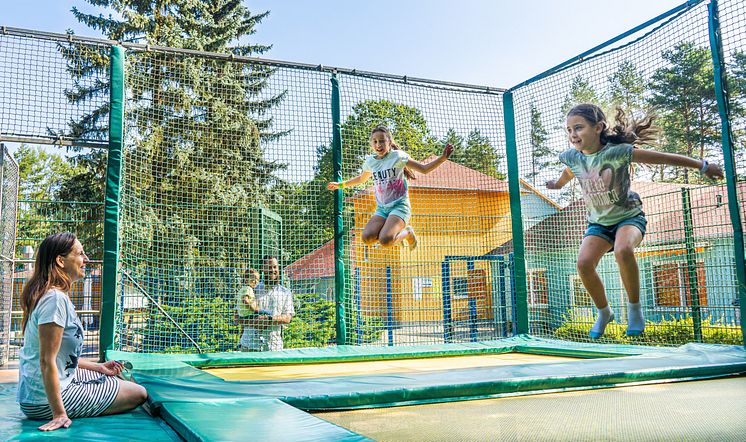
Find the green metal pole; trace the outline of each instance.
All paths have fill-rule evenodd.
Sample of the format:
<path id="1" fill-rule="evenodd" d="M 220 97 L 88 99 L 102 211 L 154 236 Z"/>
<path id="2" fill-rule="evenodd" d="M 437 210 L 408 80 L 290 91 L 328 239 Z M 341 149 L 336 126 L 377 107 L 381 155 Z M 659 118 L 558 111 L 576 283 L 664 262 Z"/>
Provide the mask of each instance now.
<path id="1" fill-rule="evenodd" d="M 512 229 L 512 237 L 514 253 L 514 278 L 513 283 L 515 288 L 516 298 L 515 312 L 516 330 L 518 334 L 524 334 L 529 332 L 526 275 L 525 255 L 522 218 L 519 173 L 515 127 L 515 118 L 512 92 L 508 91 L 503 94 L 504 122 L 506 141 L 508 176 Z"/>
<path id="2" fill-rule="evenodd" d="M 699 299 L 699 282 L 697 278 L 696 263 L 696 253 L 693 230 L 693 221 L 691 212 L 690 191 L 688 188 L 681 188 L 684 223 L 686 258 L 690 293 L 692 314 L 694 333 L 694 340 L 697 342 L 702 342 L 702 338 L 701 315 Z"/>
<path id="3" fill-rule="evenodd" d="M 715 90 L 721 122 L 721 136 L 724 159 L 724 169 L 726 177 L 726 185 L 728 193 L 728 203 L 731 222 L 733 228 L 735 268 L 738 287 L 737 294 L 740 305 L 741 328 L 744 346 L 746 347 L 746 322 L 742 319 L 746 317 L 746 266 L 743 227 L 736 184 L 737 180 L 735 161 L 733 136 L 730 124 L 730 118 L 729 101 L 726 78 L 726 68 L 724 62 L 722 43 L 717 1 L 713 0 L 708 4 L 709 18 L 709 37 L 714 69 Z"/>
<path id="4" fill-rule="evenodd" d="M 118 46 L 112 46 L 110 53 L 110 101 L 109 124 L 109 145 L 107 163 L 107 174 L 105 204 L 102 288 L 101 318 L 100 323 L 100 360 L 105 360 L 106 350 L 113 348 L 114 340 L 115 307 L 119 251 L 118 246 L 119 241 L 118 234 L 119 198 L 121 171 L 121 159 L 123 140 L 124 101 L 125 86 L 124 81 L 124 70 L 125 48 Z"/>
<path id="5" fill-rule="evenodd" d="M 335 291 L 336 313 L 336 341 L 338 345 L 346 345 L 345 291 L 344 241 L 343 206 L 343 190 L 335 190 L 334 203 L 334 239 L 335 261 Z M 333 168 L 333 181 L 342 181 L 342 146 L 339 83 L 336 72 L 332 74 L 332 93 L 331 100 L 333 129 L 332 140 Z"/>

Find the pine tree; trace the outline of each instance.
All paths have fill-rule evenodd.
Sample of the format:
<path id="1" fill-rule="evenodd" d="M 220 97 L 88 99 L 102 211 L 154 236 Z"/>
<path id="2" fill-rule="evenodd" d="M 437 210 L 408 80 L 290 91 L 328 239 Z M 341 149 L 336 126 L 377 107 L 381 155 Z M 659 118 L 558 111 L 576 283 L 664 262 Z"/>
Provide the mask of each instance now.
<path id="1" fill-rule="evenodd" d="M 609 87 L 608 91 L 610 110 L 613 111 L 618 107 L 622 109 L 628 116 L 635 116 L 643 111 L 645 107 L 645 100 L 646 82 L 637 68 L 632 62 L 627 60 L 619 64 L 617 71 L 608 77 Z M 614 114 L 607 116 L 613 118 Z"/>
<path id="2" fill-rule="evenodd" d="M 271 111 L 284 97 L 284 90 L 273 90 L 270 81 L 275 69 L 262 64 L 235 62 L 215 57 L 176 54 L 168 52 L 128 50 L 125 63 L 126 81 L 124 168 L 121 196 L 121 239 L 128 245 L 121 262 L 126 271 L 138 270 L 143 288 L 160 298 L 161 305 L 181 309 L 196 295 L 233 297 L 238 270 L 253 259 L 252 252 L 256 252 L 258 207 L 271 203 L 276 194 L 276 172 L 285 166 L 266 159 L 260 142 L 281 138 L 286 133 L 273 131 Z M 254 57 L 270 50 L 270 46 L 245 43 L 268 12 L 253 14 L 239 0 L 158 0 L 150 2 L 131 0 L 86 0 L 93 5 L 109 9 L 124 19 L 85 14 L 73 7 L 75 18 L 114 40 Z M 88 76 L 107 77 L 108 51 L 71 43 L 60 48 L 70 65 L 75 87 L 67 93 L 71 102 L 78 103 L 108 95 L 108 83 L 87 81 Z M 76 163 L 86 167 L 88 174 L 64 185 L 67 189 L 84 188 L 97 183 L 98 200 L 102 200 L 106 157 L 102 151 L 76 156 Z M 70 125 L 70 134 L 79 139 L 106 139 L 109 106 L 104 105 Z M 175 338 L 174 342 L 152 341 L 145 337 L 146 350 L 161 350 L 170 345 L 181 346 L 184 338 Z M 155 328 L 158 314 L 154 308 L 148 323 Z M 199 313 L 209 316 L 231 314 L 223 311 Z M 225 341 L 226 349 L 233 346 L 229 339 Z"/>
<path id="3" fill-rule="evenodd" d="M 584 103 L 590 103 L 595 104 L 604 109 L 607 107 L 604 101 L 589 81 L 580 75 L 573 78 L 570 87 L 570 89 L 566 95 L 561 110 L 561 115 L 559 124 L 563 131 L 564 131 L 566 120 L 565 118 L 568 111 L 576 105 Z"/>
<path id="4" fill-rule="evenodd" d="M 500 163 L 503 157 L 492 145 L 489 139 L 481 134 L 478 129 L 474 129 L 469 132 L 465 138 L 457 134 L 454 129 L 449 129 L 446 136 L 439 145 L 451 144 L 454 145 L 454 151 L 449 159 L 453 162 L 459 164 L 487 175 L 501 180 L 505 179 L 505 174 L 499 171 Z"/>
<path id="5" fill-rule="evenodd" d="M 557 159 L 558 155 L 548 144 L 548 132 L 544 127 L 541 120 L 542 115 L 533 100 L 530 104 L 530 132 L 531 154 L 531 172 L 526 175 L 526 179 L 530 180 L 533 186 L 537 187 L 536 176 L 549 167 L 560 165 Z"/>
<path id="6" fill-rule="evenodd" d="M 717 145 L 720 139 L 719 117 L 714 89 L 713 70 L 710 51 L 688 42 L 682 42 L 672 49 L 663 52 L 662 57 L 668 63 L 666 67 L 659 68 L 653 75 L 650 87 L 652 94 L 650 102 L 658 111 L 660 126 L 663 130 L 663 143 L 661 147 L 663 151 L 676 153 L 697 158 L 705 158 Z M 670 181 L 690 183 L 690 170 L 686 168 L 664 168 L 661 173 L 668 172 Z"/>

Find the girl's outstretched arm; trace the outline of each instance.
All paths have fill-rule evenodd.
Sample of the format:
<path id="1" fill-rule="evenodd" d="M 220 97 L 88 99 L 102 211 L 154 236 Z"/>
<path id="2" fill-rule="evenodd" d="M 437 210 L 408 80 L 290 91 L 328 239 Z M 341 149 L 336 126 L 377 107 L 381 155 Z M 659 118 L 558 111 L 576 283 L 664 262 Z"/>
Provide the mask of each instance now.
<path id="1" fill-rule="evenodd" d="M 723 179 L 723 173 L 719 165 L 710 163 L 705 160 L 699 160 L 687 156 L 676 154 L 659 152 L 651 150 L 634 149 L 632 155 L 632 161 L 645 164 L 661 164 L 673 166 L 687 167 L 699 170 L 701 174 L 711 179 Z"/>
<path id="2" fill-rule="evenodd" d="M 338 182 L 329 182 L 327 185 L 327 189 L 331 190 L 344 189 L 345 187 L 354 186 L 366 182 L 370 178 L 372 174 L 366 171 L 359 175 L 346 181 Z"/>
<path id="3" fill-rule="evenodd" d="M 406 167 L 410 169 L 421 173 L 426 174 L 430 172 L 435 169 L 448 159 L 453 151 L 453 147 L 451 144 L 447 144 L 444 148 L 442 155 L 438 158 L 426 164 L 421 163 L 412 159 L 407 162 Z"/>
<path id="4" fill-rule="evenodd" d="M 569 167 L 562 172 L 560 177 L 556 180 L 551 180 L 546 182 L 546 187 L 549 189 L 560 189 L 572 179 L 574 175 Z"/>

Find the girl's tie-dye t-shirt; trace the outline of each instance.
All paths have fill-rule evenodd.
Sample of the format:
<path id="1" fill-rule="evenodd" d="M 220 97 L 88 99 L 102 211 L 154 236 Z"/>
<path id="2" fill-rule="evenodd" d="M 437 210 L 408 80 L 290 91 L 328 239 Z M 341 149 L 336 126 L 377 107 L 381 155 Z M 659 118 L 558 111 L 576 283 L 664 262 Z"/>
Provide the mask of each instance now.
<path id="1" fill-rule="evenodd" d="M 629 144 L 608 144 L 594 154 L 585 154 L 575 149 L 570 149 L 562 153 L 559 158 L 561 162 L 568 166 L 580 183 L 583 197 L 589 210 L 588 222 L 611 226 L 642 213 L 642 203 L 639 195 L 630 190 L 630 166 L 632 159 L 633 146 Z"/>

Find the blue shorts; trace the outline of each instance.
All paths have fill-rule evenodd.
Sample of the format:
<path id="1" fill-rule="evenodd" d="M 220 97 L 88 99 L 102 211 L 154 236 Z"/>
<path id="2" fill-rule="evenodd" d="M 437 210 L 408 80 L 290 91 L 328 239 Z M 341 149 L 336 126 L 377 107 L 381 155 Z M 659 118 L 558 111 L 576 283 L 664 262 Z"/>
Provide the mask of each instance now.
<path id="1" fill-rule="evenodd" d="M 626 225 L 632 225 L 638 228 L 644 237 L 646 230 L 647 221 L 643 212 L 638 215 L 624 220 L 612 226 L 606 226 L 594 223 L 589 223 L 588 227 L 584 235 L 584 238 L 590 236 L 596 236 L 604 239 L 612 245 L 612 251 L 617 232 L 620 227 Z"/>
<path id="2" fill-rule="evenodd" d="M 404 201 L 402 200 L 390 206 L 384 207 L 378 206 L 374 214 L 375 216 L 379 216 L 385 219 L 390 215 L 394 215 L 400 218 L 408 225 L 411 215 L 411 207 L 408 201 Z"/>

